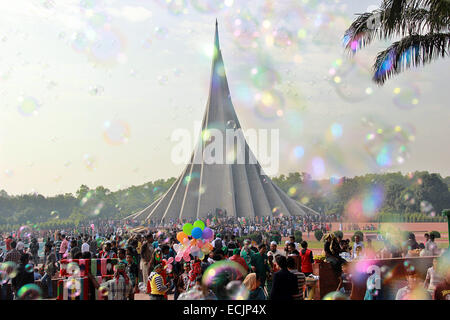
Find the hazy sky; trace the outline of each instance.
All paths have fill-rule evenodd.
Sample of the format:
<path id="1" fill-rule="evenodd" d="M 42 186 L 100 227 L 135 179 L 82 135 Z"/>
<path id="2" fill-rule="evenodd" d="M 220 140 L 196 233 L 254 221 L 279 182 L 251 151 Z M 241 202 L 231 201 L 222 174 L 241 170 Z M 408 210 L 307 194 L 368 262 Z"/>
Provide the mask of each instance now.
<path id="1" fill-rule="evenodd" d="M 370 69 L 377 52 L 390 44 L 378 41 L 352 58 L 343 50 L 341 40 L 345 30 L 356 15 L 378 4 L 379 0 L 298 0 L 294 1 L 198 0 L 116 0 L 17 0 L 0 2 L 0 188 L 11 194 L 37 192 L 46 195 L 76 191 L 82 183 L 92 187 L 102 185 L 112 190 L 179 175 L 184 166 L 170 163 L 170 153 L 175 143 L 170 140 L 171 133 L 178 128 L 193 130 L 195 121 L 201 121 L 207 103 L 215 18 L 218 17 L 221 47 L 233 102 L 243 128 L 278 128 L 280 132 L 280 174 L 296 171 L 308 171 L 316 178 L 359 175 L 371 172 L 428 170 L 450 176 L 448 137 L 450 133 L 448 96 L 449 63 L 443 60 L 393 78 L 380 88 L 370 81 Z M 262 106 L 260 97 L 270 97 L 269 105 Z"/>

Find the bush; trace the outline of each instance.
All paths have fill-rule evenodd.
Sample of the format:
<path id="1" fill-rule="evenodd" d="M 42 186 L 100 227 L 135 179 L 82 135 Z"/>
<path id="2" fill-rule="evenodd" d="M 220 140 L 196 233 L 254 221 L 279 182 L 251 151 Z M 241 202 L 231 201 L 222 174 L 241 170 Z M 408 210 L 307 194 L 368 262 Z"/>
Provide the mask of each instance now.
<path id="1" fill-rule="evenodd" d="M 441 238 L 441 236 L 439 232 L 437 231 L 431 231 L 430 233 L 430 237 L 433 233 L 434 235 L 434 237 L 437 238 Z"/>
<path id="2" fill-rule="evenodd" d="M 323 236 L 323 232 L 319 229 L 317 229 L 316 231 L 315 229 L 314 235 L 318 242 L 319 241 L 321 240 Z"/>
<path id="3" fill-rule="evenodd" d="M 337 231 L 335 231 L 334 234 L 337 238 L 343 238 L 343 232 L 339 230 Z"/>
<path id="4" fill-rule="evenodd" d="M 355 236 L 358 235 L 359 235 L 361 241 L 364 241 L 364 234 L 360 231 L 356 231 L 352 237 L 351 239 L 353 243 L 354 241 L 355 243 Z"/>
<path id="5" fill-rule="evenodd" d="M 295 242 L 300 243 L 302 242 L 302 232 L 300 231 L 296 231 L 294 232 Z"/>

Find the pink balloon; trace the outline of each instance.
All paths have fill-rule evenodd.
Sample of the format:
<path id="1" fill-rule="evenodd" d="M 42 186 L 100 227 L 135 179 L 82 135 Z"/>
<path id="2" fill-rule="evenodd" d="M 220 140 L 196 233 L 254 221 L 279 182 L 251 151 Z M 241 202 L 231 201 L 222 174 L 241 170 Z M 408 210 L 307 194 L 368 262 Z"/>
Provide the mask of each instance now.
<path id="1" fill-rule="evenodd" d="M 204 245 L 203 241 L 199 239 L 198 241 L 197 239 L 197 244 L 198 248 L 202 248 L 203 244 Z"/>
<path id="2" fill-rule="evenodd" d="M 175 259 L 176 262 L 180 262 L 182 259 L 182 257 L 177 255 Z"/>
<path id="3" fill-rule="evenodd" d="M 168 260 L 168 262 L 170 265 L 173 261 L 175 259 L 172 257 L 171 256 Z"/>
<path id="4" fill-rule="evenodd" d="M 184 255 L 183 258 L 187 263 L 188 261 L 189 263 L 190 259 L 189 253 L 188 255 Z"/>

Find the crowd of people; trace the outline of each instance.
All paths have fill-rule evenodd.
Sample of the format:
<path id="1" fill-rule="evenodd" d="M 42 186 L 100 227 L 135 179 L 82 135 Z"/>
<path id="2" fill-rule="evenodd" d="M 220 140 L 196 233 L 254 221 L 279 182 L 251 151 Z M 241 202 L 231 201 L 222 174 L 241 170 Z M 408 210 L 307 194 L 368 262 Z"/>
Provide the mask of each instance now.
<path id="1" fill-rule="evenodd" d="M 326 221 L 312 220 L 296 217 L 273 217 L 265 222 L 261 217 L 248 222 L 237 218 L 213 217 L 206 222 L 215 230 L 215 236 L 211 243 L 213 249 L 202 257 L 190 255 L 180 260 L 176 259 L 178 242 L 176 235 L 182 224 L 171 221 L 160 226 L 152 225 L 137 232 L 132 227 L 137 225 L 137 221 L 119 222 L 108 222 L 105 227 L 87 226 L 73 230 L 49 231 L 41 233 L 41 243 L 33 233 L 23 240 L 12 233 L 2 238 L 6 250 L 0 255 L 1 263 L 12 262 L 16 267 L 14 274 L 2 268 L 2 299 L 18 299 L 20 287 L 39 280 L 46 293 L 45 298 L 55 298 L 52 280 L 58 278 L 62 259 L 117 259 L 112 279 L 101 282 L 87 270 L 89 282 L 89 298 L 95 300 L 99 291 L 110 300 L 134 300 L 137 293 L 146 293 L 151 300 L 180 299 L 236 299 L 235 292 L 246 293 L 240 297 L 249 300 L 303 300 L 312 297 L 308 283 L 314 284 L 318 278 L 312 271 L 316 258 L 306 241 L 296 241 L 295 230 L 306 232 L 319 228 L 326 233 L 323 239 L 323 253 L 326 261 L 330 264 L 339 284 L 335 290 L 348 298 L 352 296 L 353 280 L 352 271 L 349 267 L 351 261 L 364 259 L 421 256 L 437 256 L 441 254 L 434 241 L 434 234 L 429 235 L 425 244 L 418 244 L 412 232 L 403 246 L 385 241 L 385 247 L 378 251 L 374 250 L 368 238 L 365 244 L 357 234 L 352 241 L 332 232 L 331 224 Z M 424 288 L 423 298 L 450 298 L 450 294 L 442 295 L 450 287 L 450 272 L 437 271 L 437 257 L 423 280 L 414 269 L 407 269 L 407 286 L 398 291 L 396 299 L 411 298 L 411 293 L 419 287 Z M 205 271 L 223 262 L 239 266 L 240 274 L 231 278 L 226 272 L 222 275 L 227 280 L 221 288 L 206 285 L 204 279 Z M 383 299 L 380 289 L 373 289 L 379 275 L 373 273 L 367 280 L 366 300 Z M 234 291 L 226 286 L 227 281 L 242 289 Z M 10 284 L 12 288 L 12 295 L 7 297 L 6 288 Z M 40 243 L 44 250 L 40 255 Z M 282 237 L 289 237 L 283 242 Z"/>

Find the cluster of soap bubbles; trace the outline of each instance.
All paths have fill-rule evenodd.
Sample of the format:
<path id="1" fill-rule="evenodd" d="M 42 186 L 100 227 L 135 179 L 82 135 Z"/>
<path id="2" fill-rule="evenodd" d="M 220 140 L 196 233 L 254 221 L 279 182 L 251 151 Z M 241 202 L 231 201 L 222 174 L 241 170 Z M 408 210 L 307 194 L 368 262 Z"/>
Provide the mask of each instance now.
<path id="1" fill-rule="evenodd" d="M 341 98 L 345 101 L 351 103 L 357 103 L 365 100 L 374 94 L 375 89 L 371 82 L 371 66 L 369 60 L 360 55 L 352 59 L 343 59 L 339 58 L 334 61 L 328 72 L 331 85 L 339 96 Z"/>
<path id="2" fill-rule="evenodd" d="M 64 32 L 60 33 L 59 38 L 60 39 L 68 42 L 75 52 L 85 54 L 95 66 L 111 66 L 117 63 L 122 63 L 127 60 L 124 54 L 126 43 L 124 36 L 117 30 L 112 27 L 110 18 L 105 7 L 101 2 L 85 1 L 85 4 L 80 4 L 80 12 L 86 23 L 80 29 L 75 32 L 66 40 L 66 36 Z"/>
<path id="3" fill-rule="evenodd" d="M 363 125 L 370 131 L 367 133 L 364 148 L 380 168 L 389 168 L 401 165 L 408 159 L 410 158 L 410 145 L 415 139 L 415 129 L 410 125 L 402 125 L 391 126 L 380 124 L 376 124 L 369 120 L 363 117 Z"/>

